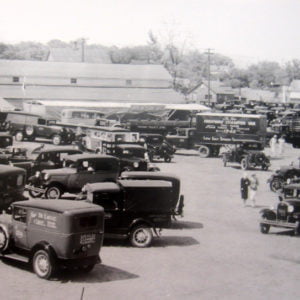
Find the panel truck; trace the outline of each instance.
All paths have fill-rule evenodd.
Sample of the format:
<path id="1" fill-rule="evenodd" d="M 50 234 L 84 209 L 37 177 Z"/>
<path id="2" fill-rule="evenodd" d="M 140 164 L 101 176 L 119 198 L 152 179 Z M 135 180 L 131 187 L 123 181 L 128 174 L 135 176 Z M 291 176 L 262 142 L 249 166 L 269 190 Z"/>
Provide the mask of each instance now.
<path id="1" fill-rule="evenodd" d="M 185 145 L 189 145 L 189 149 L 198 149 L 201 157 L 218 156 L 220 148 L 225 145 L 240 145 L 247 144 L 248 147 L 257 149 L 258 144 L 260 149 L 264 148 L 266 133 L 267 121 L 265 116 L 259 115 L 228 113 L 210 113 L 198 113 L 196 116 L 196 128 L 192 129 L 190 128 L 186 129 L 187 134 L 185 143 L 183 143 L 184 138 L 182 134 L 178 135 L 168 135 L 167 140 L 175 146 L 180 148 L 180 144 Z"/>

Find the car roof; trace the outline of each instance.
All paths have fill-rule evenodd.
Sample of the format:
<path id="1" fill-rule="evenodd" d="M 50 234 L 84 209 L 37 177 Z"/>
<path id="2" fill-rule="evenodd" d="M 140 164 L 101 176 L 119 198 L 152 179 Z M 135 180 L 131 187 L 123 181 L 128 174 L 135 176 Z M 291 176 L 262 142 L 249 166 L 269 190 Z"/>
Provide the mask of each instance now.
<path id="1" fill-rule="evenodd" d="M 96 191 L 114 192 L 118 192 L 120 191 L 120 187 L 117 183 L 111 182 L 100 182 L 96 183 L 90 183 L 86 184 L 85 188 L 88 192 L 92 192 L 92 193 Z"/>
<path id="2" fill-rule="evenodd" d="M 68 155 L 64 158 L 67 160 L 71 160 L 74 161 L 81 160 L 96 159 L 101 160 L 108 159 L 112 160 L 116 160 L 118 159 L 114 157 L 109 155 L 99 154 L 90 154 L 85 153 L 81 154 L 78 154 Z"/>
<path id="3" fill-rule="evenodd" d="M 101 207 L 88 202 L 82 201 L 70 200 L 52 199 L 43 200 L 45 199 L 37 199 L 33 200 L 29 200 L 16 202 L 11 205 L 15 206 L 19 206 L 21 207 L 32 208 L 43 209 L 59 213 L 63 213 L 67 211 L 72 211 L 88 209 L 97 209 L 97 207 L 99 211 L 103 211 L 103 208 Z"/>
<path id="4" fill-rule="evenodd" d="M 138 144 L 120 144 L 116 145 L 116 147 L 120 148 L 124 149 L 122 148 L 131 149 L 145 149 L 144 147 Z"/>
<path id="5" fill-rule="evenodd" d="M 0 174 L 8 175 L 16 173 L 21 173 L 25 174 L 25 170 L 21 168 L 8 165 L 2 165 L 1 163 L 0 168 Z"/>
<path id="6" fill-rule="evenodd" d="M 127 179 L 141 178 L 145 179 L 150 178 L 148 179 L 167 180 L 173 180 L 171 179 L 179 180 L 179 178 L 173 174 L 165 172 L 159 172 L 139 171 L 129 171 L 131 172 L 126 171 L 121 173 L 121 178 L 124 179 L 129 178 Z"/>
<path id="7" fill-rule="evenodd" d="M 38 153 L 53 152 L 78 152 L 76 153 L 80 154 L 84 152 L 82 151 L 81 150 L 69 147 L 70 148 L 64 147 L 65 148 L 60 147 L 57 147 L 48 149 L 43 149 Z"/>
<path id="8" fill-rule="evenodd" d="M 172 183 L 167 181 L 159 180 L 130 180 L 127 179 L 123 180 L 118 180 L 119 184 L 124 188 L 144 188 L 142 187 L 149 188 L 147 187 L 156 188 L 154 187 L 161 188 L 172 187 Z"/>

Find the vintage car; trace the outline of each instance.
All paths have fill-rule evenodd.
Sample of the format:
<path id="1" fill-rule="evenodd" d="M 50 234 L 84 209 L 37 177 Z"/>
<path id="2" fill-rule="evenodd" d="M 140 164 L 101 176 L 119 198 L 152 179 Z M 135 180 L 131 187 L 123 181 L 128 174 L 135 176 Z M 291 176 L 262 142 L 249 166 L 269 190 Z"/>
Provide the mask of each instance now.
<path id="1" fill-rule="evenodd" d="M 169 143 L 177 148 L 188 149 L 195 149 L 195 135 L 196 129 L 194 128 L 177 128 L 176 133 L 177 134 L 170 134 L 166 136 L 166 139 Z"/>
<path id="2" fill-rule="evenodd" d="M 288 165 L 290 166 L 283 166 L 276 170 L 274 174 L 272 174 L 268 181 L 271 191 L 276 191 L 282 188 L 285 183 L 287 183 L 288 180 L 298 178 L 300 177 L 300 168 L 296 166 L 292 165 Z"/>
<path id="3" fill-rule="evenodd" d="M 49 199 L 58 199 L 65 193 L 79 193 L 84 185 L 87 183 L 106 181 L 116 181 L 117 178 L 120 172 L 119 160 L 112 156 L 96 154 L 74 154 L 72 155 L 68 155 L 63 159 L 65 160 L 63 168 L 43 170 L 42 172 L 38 172 L 35 176 L 31 176 L 26 187 L 32 197 L 39 197 L 44 196 Z"/>
<path id="4" fill-rule="evenodd" d="M 262 233 L 267 234 L 269 231 L 271 226 L 284 228 L 293 229 L 295 234 L 300 234 L 300 183 L 296 184 L 289 184 L 282 187 L 282 191 L 279 195 L 279 202 L 276 208 L 264 209 L 260 211 L 261 216 L 260 225 L 260 229 Z"/>
<path id="5" fill-rule="evenodd" d="M 146 145 L 149 156 L 150 161 L 152 161 L 156 159 L 164 159 L 165 162 L 169 162 L 171 161 L 176 150 L 175 146 L 170 144 L 164 137 L 163 135 L 157 134 L 144 133 L 140 134 L 140 142 Z"/>
<path id="6" fill-rule="evenodd" d="M 0 119 L 10 124 L 10 134 L 14 136 L 17 141 L 21 141 L 25 139 L 32 141 L 38 138 L 52 139 L 53 144 L 58 145 L 63 143 L 67 144 L 71 144 L 75 139 L 75 135 L 72 130 L 53 125 L 53 120 L 47 120 L 43 118 L 38 115 L 19 111 L 9 111 L 5 112 L 0 112 Z"/>
<path id="7" fill-rule="evenodd" d="M 257 150 L 252 150 L 247 146 L 246 148 L 243 144 L 242 146 L 238 146 L 231 149 L 227 151 L 222 154 L 223 165 L 225 166 L 229 163 L 236 163 L 240 164 L 241 168 L 245 170 L 252 168 L 261 167 L 263 171 L 264 170 L 268 170 L 270 166 L 270 159 L 264 153 L 264 152 Z"/>
<path id="8" fill-rule="evenodd" d="M 26 172 L 22 169 L 15 167 L 11 166 L 1 165 L 0 168 L 0 210 L 7 210 L 12 202 L 24 200 L 27 199 L 23 195 L 25 183 Z"/>
<path id="9" fill-rule="evenodd" d="M 33 269 L 37 276 L 41 278 L 47 279 L 53 276 L 59 267 L 72 268 L 76 268 L 85 272 L 91 271 L 95 265 L 100 262 L 99 252 L 103 241 L 104 215 L 103 208 L 94 204 L 68 200 L 56 200 L 46 201 L 41 199 L 17 202 L 12 204 L 12 214 L 6 214 L 0 215 L 0 255 L 7 258 L 14 259 L 32 264 Z"/>
<path id="10" fill-rule="evenodd" d="M 132 246 L 144 248 L 150 245 L 153 238 L 153 232 L 158 235 L 157 229 L 169 228 L 175 216 L 182 215 L 184 203 L 183 196 L 179 196 L 180 191 L 178 187 L 180 186 L 179 181 L 175 176 L 170 180 L 145 180 L 141 179 L 137 180 L 121 179 L 115 183 L 109 182 L 88 184 L 82 189 L 86 194 L 87 201 L 100 205 L 104 208 L 105 214 L 105 234 L 111 236 L 116 234 L 128 237 Z"/>
<path id="11" fill-rule="evenodd" d="M 127 171 L 156 171 L 160 169 L 154 165 L 148 162 L 148 154 L 146 149 L 142 146 L 134 143 L 128 144 L 119 143 L 121 144 L 116 144 L 112 147 L 107 149 L 106 152 L 108 154 L 117 157 L 120 161 L 120 172 Z"/>

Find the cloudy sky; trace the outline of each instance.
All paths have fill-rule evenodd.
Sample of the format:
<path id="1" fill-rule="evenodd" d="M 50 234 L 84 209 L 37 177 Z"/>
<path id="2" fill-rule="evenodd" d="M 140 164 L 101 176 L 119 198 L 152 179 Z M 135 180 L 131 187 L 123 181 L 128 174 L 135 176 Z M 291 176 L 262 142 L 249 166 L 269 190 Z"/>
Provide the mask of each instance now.
<path id="1" fill-rule="evenodd" d="M 267 59 L 282 62 L 295 58 L 300 59 L 300 41 L 298 32 L 300 27 L 300 0 L 164 0 L 22 0 L 0 0 L 1 7 L 0 14 L 0 41 L 8 43 L 15 43 L 21 41 L 27 41 L 46 42 L 52 39 L 60 39 L 66 41 L 70 41 L 80 37 L 88 38 L 88 43 L 96 43 L 106 45 L 127 46 L 147 44 L 149 29 L 161 37 L 169 36 L 168 32 L 176 32 L 177 43 L 187 42 L 189 46 L 202 50 L 210 48 L 219 53 L 260 60 Z"/>

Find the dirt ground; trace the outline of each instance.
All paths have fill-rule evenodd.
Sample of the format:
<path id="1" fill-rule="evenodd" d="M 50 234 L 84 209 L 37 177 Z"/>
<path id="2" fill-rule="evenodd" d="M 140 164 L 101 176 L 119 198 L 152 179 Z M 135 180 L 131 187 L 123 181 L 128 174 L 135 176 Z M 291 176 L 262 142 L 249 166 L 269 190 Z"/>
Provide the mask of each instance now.
<path id="1" fill-rule="evenodd" d="M 182 183 L 182 192 L 185 197 L 185 210 L 184 217 L 177 220 L 172 229 L 163 230 L 161 238 L 155 238 L 152 247 L 144 249 L 132 248 L 121 239 L 105 241 L 101 254 L 102 262 L 89 275 L 66 271 L 49 281 L 39 279 L 27 265 L 7 260 L 0 261 L 1 299 L 80 299 L 83 292 L 83 299 L 257 299 L 299 299 L 300 295 L 299 281 L 300 269 L 299 237 L 292 235 L 290 231 L 271 228 L 270 234 L 264 235 L 259 232 L 259 212 L 261 208 L 276 205 L 278 196 L 271 192 L 266 182 L 272 172 L 280 166 L 298 160 L 299 151 L 287 145 L 283 158 L 271 159 L 272 166 L 270 171 L 254 170 L 260 182 L 257 198 L 257 208 L 244 207 L 240 198 L 239 182 L 243 172 L 235 165 L 224 167 L 220 158 L 200 158 L 195 151 L 179 151 L 171 163 L 157 163 L 161 170 L 171 172 L 179 176 Z M 25 146 L 33 146 L 33 143 L 25 143 Z"/>

